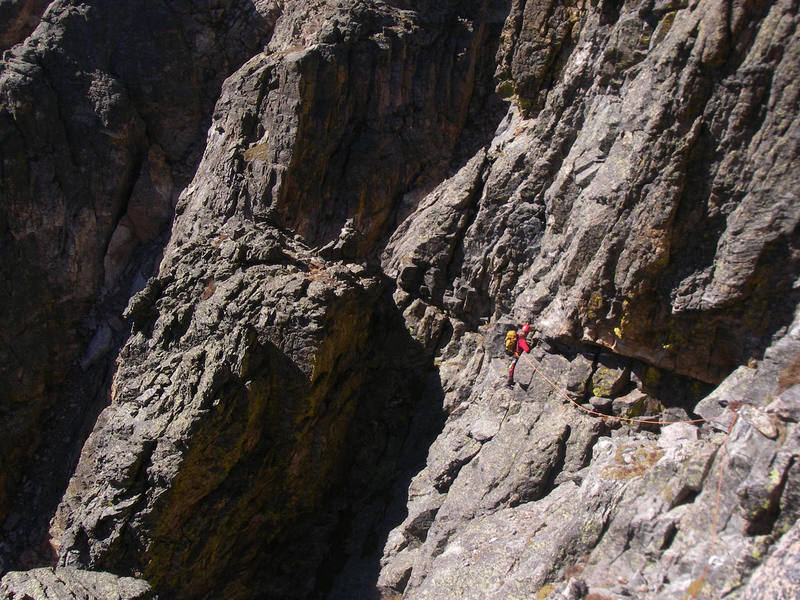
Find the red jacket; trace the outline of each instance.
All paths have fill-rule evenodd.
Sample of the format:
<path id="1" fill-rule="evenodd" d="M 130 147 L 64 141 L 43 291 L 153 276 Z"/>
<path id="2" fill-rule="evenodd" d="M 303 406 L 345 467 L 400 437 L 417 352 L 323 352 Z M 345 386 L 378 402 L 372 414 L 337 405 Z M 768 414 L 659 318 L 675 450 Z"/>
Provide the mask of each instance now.
<path id="1" fill-rule="evenodd" d="M 516 355 L 522 352 L 529 353 L 530 349 L 528 344 L 525 338 L 525 334 L 518 331 L 515 352 Z"/>

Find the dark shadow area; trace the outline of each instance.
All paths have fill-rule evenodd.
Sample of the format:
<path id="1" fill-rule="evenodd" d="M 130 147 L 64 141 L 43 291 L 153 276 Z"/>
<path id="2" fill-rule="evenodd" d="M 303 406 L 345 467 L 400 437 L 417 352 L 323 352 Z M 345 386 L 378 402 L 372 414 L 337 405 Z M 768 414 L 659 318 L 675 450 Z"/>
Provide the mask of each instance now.
<path id="1" fill-rule="evenodd" d="M 0 565 L 6 570 L 23 570 L 50 565 L 55 558 L 48 542 L 49 523 L 65 491 L 76 466 L 84 443 L 92 431 L 98 416 L 111 401 L 111 383 L 115 372 L 118 353 L 130 334 L 130 327 L 120 318 L 131 295 L 137 291 L 140 283 L 156 272 L 168 235 L 164 234 L 156 241 L 137 249 L 115 293 L 106 296 L 96 303 L 82 323 L 78 334 L 86 341 L 84 355 L 80 361 L 73 365 L 62 382 L 46 393 L 58 401 L 44 415 L 40 426 L 41 438 L 31 438 L 30 456 L 21 472 L 20 491 L 13 500 L 1 530 Z"/>
<path id="2" fill-rule="evenodd" d="M 350 434 L 351 453 L 346 462 L 350 467 L 339 490 L 331 499 L 331 508 L 338 516 L 338 524 L 331 530 L 328 538 L 329 550 L 317 573 L 317 586 L 311 598 L 331 600 L 359 599 L 376 600 L 379 596 L 376 586 L 384 544 L 390 531 L 405 519 L 408 487 L 412 477 L 424 466 L 429 447 L 443 427 L 445 416 L 442 410 L 443 391 L 432 358 L 407 332 L 404 321 L 387 291 L 378 309 L 373 334 L 375 354 L 368 358 L 369 372 Z"/>
<path id="3" fill-rule="evenodd" d="M 49 4 L 51 0 L 5 0 L 0 3 L 0 38 L 0 52 L 20 42 L 32 32 L 41 20 L 42 14 Z"/>
<path id="4" fill-rule="evenodd" d="M 442 431 L 446 416 L 442 409 L 444 392 L 432 359 L 435 352 L 427 352 L 409 334 L 404 320 L 390 295 L 395 282 L 387 281 L 387 291 L 377 312 L 374 355 L 370 358 L 369 377 L 351 434 L 353 453 L 349 462 L 352 466 L 331 506 L 339 515 L 338 524 L 329 533 L 329 552 L 318 571 L 314 600 L 377 600 L 381 597 L 376 585 L 381 567 L 380 561 L 389 533 L 403 521 L 407 514 L 408 487 L 413 477 L 424 467 L 430 445 Z M 483 47 L 478 54 L 472 77 L 474 81 L 465 121 L 445 167 L 438 164 L 411 183 L 411 189 L 436 170 L 438 183 L 453 175 L 483 147 L 489 144 L 509 106 L 495 93 L 494 71 L 501 30 L 511 5 L 503 4 L 480 13 L 480 27 L 485 27 Z M 370 252 L 369 260 L 376 271 L 383 247 L 394 230 L 416 207 L 398 197 L 381 242 Z M 445 330 L 440 345 L 450 339 L 453 331 Z M 406 3 L 392 3 L 405 9 Z M 466 13 L 475 7 L 464 7 Z"/>
<path id="5" fill-rule="evenodd" d="M 28 76 L 4 79 L 4 92 L 24 99 L 1 108 L 0 128 L 5 166 L 0 175 L 1 185 L 8 194 L 0 230 L 0 266 L 4 299 L 0 308 L 0 324 L 7 333 L 10 360 L 0 370 L 0 387 L 15 390 L 11 402 L 0 398 L 0 440 L 7 441 L 0 464 L 9 475 L 0 493 L 0 572 L 50 563 L 46 537 L 48 522 L 65 489 L 81 449 L 100 411 L 108 404 L 116 354 L 129 333 L 120 316 L 130 296 L 156 271 L 160 254 L 167 241 L 172 200 L 191 179 L 200 160 L 211 115 L 224 78 L 257 51 L 271 34 L 277 13 L 262 14 L 255 3 L 245 0 L 221 8 L 213 2 L 166 4 L 162 2 L 83 3 L 79 10 L 64 4 L 53 9 L 27 49 L 12 48 L 3 61 Z M 157 226 L 129 252 L 126 271 L 108 291 L 103 286 L 105 253 L 140 184 L 138 210 Z M 173 197 L 158 198 L 143 177 L 143 159 L 149 151 L 161 156 Z M 8 17 L 37 19 L 43 3 L 11 1 L 0 12 Z M 54 185 L 37 188 L 34 164 L 47 173 Z M 33 231 L 13 229 L 33 215 L 44 223 Z M 13 33 L 12 43 L 27 35 L 32 27 L 9 33 L 0 26 L 0 37 Z M 91 226 L 86 223 L 85 210 L 94 215 Z M 197 39 L 213 40 L 198 48 Z"/>
<path id="6" fill-rule="evenodd" d="M 312 415 L 315 395 L 309 379 L 291 359 L 268 340 L 254 340 L 246 351 L 247 381 L 229 372 L 213 395 L 213 406 L 185 432 L 186 441 L 180 468 L 165 494 L 154 501 L 144 540 L 134 532 L 119 538 L 103 557 L 102 569 L 129 572 L 141 571 L 162 598 L 199 598 L 211 595 L 230 598 L 303 598 L 313 581 L 305 575 L 315 569 L 324 549 L 324 538 L 315 526 L 330 527 L 330 512 L 315 509 L 320 494 L 327 494 L 331 472 L 329 465 L 340 458 L 335 429 L 330 427 L 347 399 L 334 388 L 325 399 L 330 403 L 318 414 Z M 145 478 L 126 489 L 126 494 L 144 503 L 154 484 Z M 146 452 L 141 462 L 146 466 L 150 460 Z"/>
<path id="7" fill-rule="evenodd" d="M 347 432 L 347 453 L 339 482 L 331 488 L 321 509 L 293 515 L 290 527 L 258 547 L 261 563 L 271 568 L 258 573 L 230 570 L 230 580 L 261 584 L 271 578 L 284 584 L 250 588 L 251 595 L 287 599 L 286 589 L 303 576 L 312 581 L 316 570 L 315 597 L 369 598 L 374 595 L 382 547 L 389 531 L 403 520 L 408 483 L 424 462 L 430 444 L 442 428 L 441 402 L 443 394 L 431 357 L 410 336 L 388 290 L 380 302 L 371 330 L 371 352 L 362 359 L 365 382 L 357 392 L 355 414 Z M 134 255 L 131 264 L 139 268 L 119 285 L 119 295 L 101 297 L 86 315 L 78 315 L 85 362 L 71 366 L 65 379 L 47 390 L 51 403 L 42 410 L 47 416 L 40 425 L 46 436 L 22 468 L 24 472 L 5 529 L 14 535 L 2 536 L 13 547 L 0 549 L 14 568 L 28 568 L 51 562 L 46 540 L 48 521 L 64 492 L 83 445 L 102 409 L 108 405 L 117 352 L 127 338 L 128 328 L 119 318 L 138 276 L 149 277 L 157 267 L 160 250 L 167 241 L 163 238 L 153 247 Z M 116 50 L 109 51 L 107 68 L 125 84 L 133 112 L 142 117 L 142 136 L 135 144 L 161 144 L 177 188 L 186 185 L 199 159 L 209 115 L 223 75 L 237 66 L 228 57 L 187 58 L 189 31 L 163 36 L 167 46 L 157 52 L 171 58 L 181 77 L 147 61 L 154 57 L 140 47 L 149 27 L 137 10 L 114 8 L 124 15 Z M 488 142 L 505 109 L 493 91 L 493 61 L 504 16 L 496 14 L 474 73 L 477 82 L 469 103 L 469 113 L 452 161 L 457 164 Z M 245 491 L 255 463 L 243 462 L 230 486 L 223 494 L 209 496 L 209 502 L 223 502 Z M 100 238 L 108 242 L 126 208 L 135 180 L 127 178 L 122 197 Z M 59 54 L 81 60 L 92 53 L 89 35 L 72 36 L 72 45 Z M 96 355 L 88 350 L 105 323 L 115 320 Z M 268 521 L 253 523 L 247 541 L 270 530 Z M 181 10 L 170 11 L 170 18 L 160 22 L 158 9 L 146 14 L 167 29 Z M 67 124 L 74 144 L 86 132 Z M 48 68 L 52 74 L 67 70 L 57 59 Z M 210 23 L 193 23 L 192 33 L 202 33 Z M 179 133 L 170 130 L 176 120 L 184 125 Z M 249 21 L 250 33 L 265 23 Z M 288 374 L 286 384 L 299 381 L 296 374 Z M 145 148 L 137 147 L 137 161 L 141 161 Z M 166 108 L 160 103 L 162 96 L 172 101 Z M 158 98 L 147 96 L 146 90 L 156 90 Z M 65 94 L 61 101 L 68 107 L 71 98 Z M 200 91 L 187 84 L 204 83 Z M 127 554 L 115 567 L 127 565 Z M 235 385 L 228 393 L 237 400 Z M 213 503 L 203 507 L 208 511 L 216 510 Z M 261 37 L 245 41 L 260 44 Z M 184 63 L 200 70 L 183 69 Z M 235 552 L 236 546 L 218 552 Z M 98 17 L 97 22 L 115 21 Z"/>

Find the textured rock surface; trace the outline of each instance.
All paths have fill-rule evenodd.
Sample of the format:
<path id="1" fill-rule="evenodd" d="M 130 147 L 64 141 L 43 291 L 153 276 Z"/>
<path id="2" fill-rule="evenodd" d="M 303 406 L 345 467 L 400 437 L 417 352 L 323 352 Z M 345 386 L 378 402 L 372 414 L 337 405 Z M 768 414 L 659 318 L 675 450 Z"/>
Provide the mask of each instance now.
<path id="1" fill-rule="evenodd" d="M 138 573 L 171 597 L 196 597 L 212 590 L 227 597 L 247 597 L 257 588 L 271 597 L 305 597 L 316 582 L 303 572 L 314 569 L 324 553 L 325 532 L 336 525 L 336 513 L 315 517 L 347 475 L 348 460 L 364 467 L 359 450 L 380 456 L 380 445 L 392 443 L 379 421 L 375 441 L 354 449 L 351 438 L 364 435 L 363 413 L 386 410 L 382 417 L 401 425 L 407 417 L 397 406 L 391 411 L 388 394 L 371 393 L 373 406 L 359 407 L 377 375 L 389 385 L 402 361 L 376 374 L 378 355 L 368 347 L 370 338 L 384 336 L 399 352 L 403 347 L 377 319 L 381 285 L 358 267 L 324 265 L 306 250 L 273 229 L 231 221 L 170 245 L 160 273 L 129 305 L 134 334 L 121 352 L 112 400 L 83 449 L 81 460 L 50 530 L 62 564 L 104 569 L 123 567 Z M 259 566 L 234 579 L 227 576 L 242 564 Z M 198 254 L 205 254 L 207 269 L 198 269 Z M 364 482 L 359 492 L 369 496 L 371 482 Z M 297 573 L 280 581 L 280 572 Z"/>
<path id="2" fill-rule="evenodd" d="M 74 600 L 79 598 L 83 600 L 155 600 L 156 597 L 146 582 L 128 577 L 120 577 L 107 573 L 100 573 L 67 568 L 41 568 L 30 571 L 7 573 L 0 581 L 0 593 L 9 600 Z"/>
<path id="3" fill-rule="evenodd" d="M 0 144 L 2 148 L 0 231 L 0 380 L 4 391 L 0 407 L 0 521 L 24 519 L 32 501 L 48 512 L 57 500 L 48 488 L 52 478 L 62 490 L 67 477 L 58 473 L 71 465 L 63 457 L 75 454 L 74 441 L 81 433 L 83 415 L 96 416 L 91 400 L 105 380 L 109 358 L 127 333 L 119 315 L 130 295 L 150 276 L 179 192 L 191 178 L 202 150 L 209 118 L 223 78 L 260 47 L 269 34 L 278 8 L 270 2 L 208 3 L 77 3 L 54 1 L 39 26 L 28 39 L 4 53 L 0 68 Z M 25 501 L 12 507 L 12 492 L 24 489 Z M 53 433 L 45 440 L 40 435 L 45 429 Z M 10 531 L 2 542 L 14 541 Z"/>
<path id="4" fill-rule="evenodd" d="M 780 396 L 766 412 L 797 360 L 796 331 L 774 346 L 758 364 L 775 335 L 783 335 L 796 306 L 798 193 L 796 108 L 798 59 L 797 13 L 792 3 L 543 3 L 523 2 L 512 5 L 499 55 L 498 90 L 513 102 L 491 145 L 428 196 L 394 234 L 381 259 L 402 290 L 395 298 L 409 320 L 435 313 L 451 318 L 455 337 L 443 351 L 441 372 L 449 419 L 410 488 L 408 517 L 388 538 L 379 585 L 388 593 L 403 591 L 406 598 L 480 598 L 581 597 L 579 590 L 602 597 L 672 598 L 738 596 L 750 572 L 796 519 L 794 470 L 798 449 L 791 401 Z M 503 390 L 499 351 L 507 317 L 534 323 L 542 343 L 533 361 L 579 403 L 609 397 L 614 413 L 659 415 L 668 420 L 684 420 L 708 387 L 674 377 L 675 372 L 714 384 L 743 362 L 759 366 L 739 368 L 702 406 L 745 403 L 720 457 L 724 434 L 710 426 L 630 427 L 588 421 L 520 360 L 513 390 Z M 484 358 L 468 367 L 471 349 L 448 370 L 446 360 L 465 340 L 457 332 L 490 321 L 477 348 Z M 606 357 L 587 341 L 643 362 Z M 709 517 L 720 503 L 716 535 Z M 723 472 L 721 497 L 714 494 L 721 467 Z"/>
<path id="5" fill-rule="evenodd" d="M 601 420 L 580 413 L 538 375 L 527 389 L 503 387 L 503 372 L 493 368 L 501 361 L 487 358 L 477 379 L 484 382 L 473 396 L 452 413 L 430 451 L 427 465 L 410 486 L 408 517 L 388 538 L 379 585 L 388 593 L 404 589 L 403 598 L 544 598 L 578 584 L 599 597 L 681 598 L 695 591 L 699 597 L 765 597 L 761 583 L 773 573 L 776 597 L 794 597 L 798 590 L 795 574 L 795 532 L 787 533 L 798 519 L 797 459 L 800 449 L 796 420 L 768 408 L 790 400 L 797 383 L 779 383 L 800 355 L 800 324 L 796 322 L 788 336 L 770 348 L 758 369 L 741 368 L 698 405 L 698 412 L 710 421 L 702 426 L 678 422 L 653 433 L 626 426 L 611 431 Z M 543 353 L 533 361 L 564 390 L 581 357 L 569 359 Z M 772 555 L 745 589 L 748 574 L 771 551 Z"/>
<path id="6" fill-rule="evenodd" d="M 421 205 L 418 213 L 398 229 L 384 255 L 384 266 L 404 290 L 472 324 L 510 312 L 534 321 L 542 336 L 567 342 L 587 341 L 708 382 L 719 382 L 734 366 L 761 355 L 775 331 L 789 322 L 796 301 L 798 172 L 792 165 L 797 156 L 798 36 L 792 2 L 737 4 L 725 35 L 713 29 L 729 10 L 728 2 L 676 3 L 577 3 L 572 9 L 555 2 L 526 2 L 522 14 L 515 7 L 506 25 L 521 21 L 521 34 L 505 33 L 505 61 L 527 73 L 512 108 L 486 153 L 476 158 Z M 437 248 L 429 244 L 429 223 L 438 223 Z M 557 57 L 551 40 L 563 38 Z"/>
<path id="7" fill-rule="evenodd" d="M 164 598 L 757 598 L 768 581 L 777 597 L 796 596 L 797 508 L 800 507 L 800 34 L 796 1 L 317 1 L 132 7 L 53 2 L 36 31 L 5 55 L 0 73 L 3 196 L 0 275 L 9 289 L 0 314 L 0 373 L 9 397 L 2 401 L 0 513 L 27 500 L 23 441 L 55 403 L 104 392 L 102 371 L 127 333 L 116 311 L 134 294 L 125 313 L 130 328 L 111 385 L 58 508 L 34 514 L 51 519 L 49 545 L 12 509 L 4 528 L 0 560 L 33 566 L 49 559 L 66 566 L 144 578 Z M 503 336 L 522 321 L 533 324 L 532 351 L 519 359 L 509 386 Z M 175 205 L 175 220 L 155 276 L 144 283 Z M 706 422 L 623 424 L 616 416 L 683 422 L 700 415 Z M 32 463 L 42 474 L 52 464 L 71 470 L 70 458 Z"/>
<path id="8" fill-rule="evenodd" d="M 356 243 L 333 244 L 340 255 L 364 256 L 394 210 L 390 201 L 418 175 L 421 161 L 446 162 L 452 152 L 445 138 L 465 126 L 473 93 L 473 74 L 490 32 L 482 22 L 474 25 L 438 9 L 413 14 L 359 4 L 347 7 L 359 18 L 345 21 L 333 5 L 314 13 L 299 3 L 285 7 L 267 51 L 254 57 L 226 81 L 216 109 L 203 162 L 177 205 L 178 217 L 158 275 L 132 301 L 127 312 L 133 323 L 132 337 L 121 351 L 111 405 L 100 417 L 51 526 L 51 536 L 61 564 L 101 569 L 122 568 L 144 575 L 161 594 L 190 598 L 211 590 L 227 597 L 306 597 L 325 584 L 332 544 L 345 516 L 388 487 L 410 425 L 411 407 L 424 414 L 419 397 L 424 347 L 410 339 L 383 283 L 359 264 L 327 261 L 328 247 L 320 255 L 284 232 L 298 230 L 307 242 L 335 241 L 342 226 L 341 241 L 357 236 Z M 395 176 L 384 168 L 379 192 L 366 195 L 378 170 L 368 161 L 394 155 Z M 387 140 L 386 155 L 362 155 L 356 148 L 372 146 L 376 135 Z M 420 89 L 431 59 L 439 84 Z M 367 95 L 339 93 L 360 84 L 375 86 Z M 320 152 L 343 158 L 350 152 L 361 160 L 339 164 Z M 302 187 L 326 182 L 332 189 L 309 192 Z M 369 530 L 372 517 L 365 508 L 361 528 Z M 390 135 L 403 122 L 404 136 Z M 228 576 L 247 564 L 247 574 Z M 354 114 L 355 123 L 336 113 Z M 448 108 L 447 119 L 434 118 Z M 424 398 L 436 401 L 433 389 Z"/>
<path id="9" fill-rule="evenodd" d="M 796 523 L 790 531 L 783 536 L 774 551 L 755 572 L 749 582 L 742 597 L 746 600 L 765 597 L 773 598 L 777 600 L 786 600 L 797 597 L 800 593 L 800 536 L 799 538 L 800 528 Z"/>

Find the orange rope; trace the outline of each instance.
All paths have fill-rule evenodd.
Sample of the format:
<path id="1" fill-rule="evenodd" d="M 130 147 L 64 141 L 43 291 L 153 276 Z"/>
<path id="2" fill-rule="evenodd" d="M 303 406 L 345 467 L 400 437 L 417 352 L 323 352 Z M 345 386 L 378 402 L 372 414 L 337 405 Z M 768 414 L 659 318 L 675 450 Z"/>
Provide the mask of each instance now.
<path id="1" fill-rule="evenodd" d="M 604 414 L 582 406 L 574 400 L 555 383 L 548 377 L 524 354 L 521 354 L 538 375 L 544 379 L 553 389 L 577 408 L 586 413 L 606 420 L 610 419 L 632 423 L 636 423 L 658 425 L 668 425 L 678 423 L 700 423 L 708 421 L 702 418 L 685 420 L 671 421 L 662 421 L 631 418 Z"/>
<path id="2" fill-rule="evenodd" d="M 725 459 L 727 452 L 727 442 L 731 432 L 739 416 L 738 412 L 734 410 L 734 416 L 726 432 L 725 437 L 720 447 L 721 455 L 720 466 L 715 499 L 709 554 L 709 559 L 703 571 L 700 576 L 690 588 L 689 593 L 688 600 L 694 600 L 700 592 L 706 577 L 711 569 L 711 560 L 713 559 L 718 535 L 718 524 L 722 482 L 725 469 Z"/>

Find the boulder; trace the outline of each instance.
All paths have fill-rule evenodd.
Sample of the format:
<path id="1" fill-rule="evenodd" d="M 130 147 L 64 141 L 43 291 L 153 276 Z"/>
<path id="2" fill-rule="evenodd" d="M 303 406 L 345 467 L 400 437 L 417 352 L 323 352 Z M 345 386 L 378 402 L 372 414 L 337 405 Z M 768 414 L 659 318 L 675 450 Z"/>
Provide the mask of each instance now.
<path id="1" fill-rule="evenodd" d="M 591 381 L 591 391 L 594 396 L 603 397 L 613 397 L 619 394 L 630 383 L 630 367 L 623 361 L 610 357 L 603 357 L 592 374 Z"/>
<path id="2" fill-rule="evenodd" d="M 614 400 L 612 398 L 606 397 L 593 396 L 590 400 L 590 403 L 593 408 L 598 411 L 608 415 L 612 414 L 612 408 Z"/>
<path id="3" fill-rule="evenodd" d="M 625 417 L 640 417 L 646 413 L 648 406 L 648 395 L 638 390 L 634 390 L 624 396 L 612 399 L 612 411 L 614 415 Z"/>

